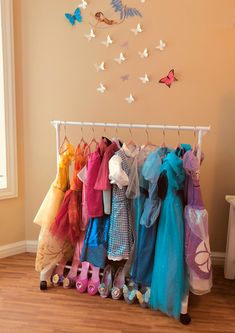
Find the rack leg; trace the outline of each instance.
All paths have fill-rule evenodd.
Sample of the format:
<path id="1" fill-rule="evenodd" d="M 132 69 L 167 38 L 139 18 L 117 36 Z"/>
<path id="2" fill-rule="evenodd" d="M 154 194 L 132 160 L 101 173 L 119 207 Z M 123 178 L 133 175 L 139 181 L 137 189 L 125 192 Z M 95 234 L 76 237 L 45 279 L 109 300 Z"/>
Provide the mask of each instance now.
<path id="1" fill-rule="evenodd" d="M 188 304 L 189 294 L 187 294 L 182 301 L 181 306 L 180 322 L 185 325 L 187 325 L 191 322 L 191 318 L 188 313 Z"/>
<path id="2" fill-rule="evenodd" d="M 47 265 L 40 273 L 40 289 L 42 290 L 46 290 L 47 288 L 47 281 L 50 277 L 56 266 L 57 265 Z"/>

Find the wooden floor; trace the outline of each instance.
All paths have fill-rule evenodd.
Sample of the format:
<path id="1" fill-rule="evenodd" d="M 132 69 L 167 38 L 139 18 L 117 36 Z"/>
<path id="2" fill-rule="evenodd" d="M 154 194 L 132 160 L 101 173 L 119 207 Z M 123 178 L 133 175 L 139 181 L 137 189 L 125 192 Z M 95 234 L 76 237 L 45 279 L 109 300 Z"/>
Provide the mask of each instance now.
<path id="1" fill-rule="evenodd" d="M 29 332 L 36 333 L 102 333 L 155 333 L 178 332 L 205 333 L 212 332 L 220 333 L 235 332 L 235 281 L 225 280 L 223 276 L 223 268 L 218 266 L 214 268 L 214 285 L 212 293 L 201 297 L 191 295 L 190 300 L 190 314 L 193 320 L 189 326 L 184 326 L 173 319 L 169 318 L 158 312 L 140 308 L 139 304 L 129 305 L 122 300 L 116 302 L 111 299 L 102 300 L 99 296 L 92 297 L 87 294 L 77 294 L 75 290 L 65 290 L 61 287 L 49 289 L 43 292 L 39 290 L 39 282 L 38 275 L 34 270 L 34 262 L 35 256 L 31 254 L 22 254 L 0 260 L 0 333 L 12 332 L 17 333 Z"/>

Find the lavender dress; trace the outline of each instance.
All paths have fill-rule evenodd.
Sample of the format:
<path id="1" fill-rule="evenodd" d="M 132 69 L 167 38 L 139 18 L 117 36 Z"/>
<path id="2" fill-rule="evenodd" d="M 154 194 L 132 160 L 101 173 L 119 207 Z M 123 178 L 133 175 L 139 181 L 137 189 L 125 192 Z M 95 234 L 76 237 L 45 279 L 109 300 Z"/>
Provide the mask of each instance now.
<path id="1" fill-rule="evenodd" d="M 187 203 L 184 213 L 185 219 L 185 254 L 189 279 L 189 283 L 190 291 L 195 294 L 200 295 L 210 292 L 212 285 L 212 279 L 211 258 L 208 229 L 208 213 L 204 206 L 202 199 L 199 181 L 199 167 L 200 169 L 199 160 L 192 150 L 185 153 L 183 160 L 183 165 L 186 171 Z"/>

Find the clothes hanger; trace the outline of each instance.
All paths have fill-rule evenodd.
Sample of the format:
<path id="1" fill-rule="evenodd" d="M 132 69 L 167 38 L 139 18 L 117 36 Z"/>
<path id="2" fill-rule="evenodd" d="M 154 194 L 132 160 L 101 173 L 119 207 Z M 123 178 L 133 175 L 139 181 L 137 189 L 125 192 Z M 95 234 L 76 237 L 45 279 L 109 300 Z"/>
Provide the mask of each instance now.
<path id="1" fill-rule="evenodd" d="M 62 144 L 60 145 L 59 152 L 60 155 L 64 153 L 68 148 L 67 146 L 71 143 L 70 142 L 67 136 L 66 131 L 66 122 L 64 122 L 64 138 Z"/>
<path id="2" fill-rule="evenodd" d="M 163 134 L 163 141 L 161 145 L 161 147 L 166 148 L 165 139 L 166 135 L 165 130 L 165 125 L 163 125 L 162 136 Z"/>
<path id="3" fill-rule="evenodd" d="M 197 147 L 198 149 L 197 142 L 197 133 L 195 125 L 194 128 L 194 139 L 193 148 L 193 152 L 196 156 L 197 154 Z"/>
<path id="4" fill-rule="evenodd" d="M 107 137 L 106 124 L 105 122 L 104 129 L 104 133 L 102 137 L 102 138 L 105 142 L 108 146 L 109 145 L 113 142 Z"/>
<path id="5" fill-rule="evenodd" d="M 143 147 L 144 148 L 149 147 L 147 146 L 152 147 L 156 147 L 156 145 L 151 142 L 149 138 L 149 133 L 147 127 L 148 129 L 148 125 L 146 125 L 145 133 L 146 133 L 147 140 Z"/>
<path id="6" fill-rule="evenodd" d="M 97 148 L 99 144 L 95 137 L 95 134 L 94 125 L 93 123 L 92 130 L 93 134 L 93 138 L 92 139 L 88 145 L 89 148 L 89 150 L 93 142 L 94 144 L 95 142 L 95 150 Z"/>
<path id="7" fill-rule="evenodd" d="M 87 143 L 84 138 L 84 135 L 82 123 L 81 121 L 81 135 L 82 135 L 81 139 L 79 143 L 79 146 L 83 143 L 84 146 L 88 144 Z"/>
<path id="8" fill-rule="evenodd" d="M 177 145 L 175 149 L 175 152 L 178 157 L 182 158 L 184 154 L 184 149 L 181 144 L 180 133 L 180 126 L 178 126 L 178 132 L 177 130 L 178 136 L 178 141 Z"/>
<path id="9" fill-rule="evenodd" d="M 131 138 L 131 140 L 125 145 L 129 148 L 133 148 L 134 151 L 135 149 L 137 146 L 137 145 L 133 140 L 133 136 L 131 128 L 132 125 L 130 123 L 129 131 Z"/>

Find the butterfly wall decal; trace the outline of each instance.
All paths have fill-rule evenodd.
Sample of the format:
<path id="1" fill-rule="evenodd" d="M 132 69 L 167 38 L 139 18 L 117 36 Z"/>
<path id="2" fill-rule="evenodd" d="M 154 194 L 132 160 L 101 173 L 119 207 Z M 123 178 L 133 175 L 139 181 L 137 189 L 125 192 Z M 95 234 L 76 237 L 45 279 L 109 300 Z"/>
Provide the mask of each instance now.
<path id="1" fill-rule="evenodd" d="M 129 42 L 127 41 L 120 45 L 122 48 L 128 48 L 129 44 Z"/>
<path id="2" fill-rule="evenodd" d="M 113 42 L 109 34 L 106 39 L 106 41 L 102 41 L 101 43 L 107 47 L 110 47 L 108 46 L 112 45 Z"/>
<path id="3" fill-rule="evenodd" d="M 75 25 L 76 21 L 80 23 L 82 22 L 82 18 L 80 8 L 76 8 L 74 12 L 74 14 L 66 13 L 65 12 L 65 16 L 67 19 L 71 24 L 71 25 Z"/>
<path id="4" fill-rule="evenodd" d="M 99 63 L 101 64 L 97 64 L 97 63 L 94 65 L 97 71 L 97 72 L 102 71 L 106 70 L 105 69 L 105 63 L 103 62 Z"/>
<path id="5" fill-rule="evenodd" d="M 149 82 L 150 81 L 148 76 L 145 72 L 145 75 L 140 77 L 139 78 L 143 84 L 145 84 Z"/>
<path id="6" fill-rule="evenodd" d="M 135 8 L 127 7 L 124 3 L 123 5 L 123 1 L 119 0 L 111 0 L 111 4 L 115 12 L 119 12 L 120 14 L 120 20 L 124 20 L 129 17 L 138 16 L 142 17 L 142 14 Z"/>
<path id="7" fill-rule="evenodd" d="M 148 57 L 148 50 L 146 47 L 143 52 L 141 52 L 139 51 L 138 53 L 141 59 L 142 58 L 143 59 Z"/>
<path id="8" fill-rule="evenodd" d="M 138 23 L 137 27 L 130 30 L 134 33 L 135 37 L 136 36 L 143 31 L 141 27 L 140 23 Z"/>
<path id="9" fill-rule="evenodd" d="M 119 64 L 120 64 L 126 60 L 126 59 L 123 54 L 122 51 L 119 56 L 119 57 L 113 59 L 118 63 Z"/>
<path id="10" fill-rule="evenodd" d="M 133 103 L 135 100 L 132 94 L 130 92 L 130 95 L 124 99 L 130 104 Z"/>
<path id="11" fill-rule="evenodd" d="M 125 75 L 120 76 L 120 78 L 124 83 L 124 81 L 128 81 L 129 79 L 129 74 L 125 74 Z"/>
<path id="12" fill-rule="evenodd" d="M 170 89 L 171 85 L 174 81 L 178 81 L 175 77 L 174 73 L 174 69 L 173 69 L 171 70 L 170 70 L 167 76 L 160 79 L 159 82 L 160 83 L 166 84 Z"/>
<path id="13" fill-rule="evenodd" d="M 85 10 L 86 9 L 88 4 L 87 3 L 85 0 L 81 0 L 83 1 L 79 4 L 78 8 L 79 7 Z"/>
<path id="14" fill-rule="evenodd" d="M 156 46 L 156 50 L 157 49 L 161 51 L 163 51 L 165 49 L 166 45 L 165 41 L 164 43 L 162 39 L 161 41 L 160 39 L 159 44 L 160 45 Z"/>
<path id="15" fill-rule="evenodd" d="M 85 34 L 84 36 L 89 40 L 87 41 L 91 41 L 93 37 L 94 39 L 96 36 L 93 29 L 91 27 L 89 34 Z"/>
<path id="16" fill-rule="evenodd" d="M 106 91 L 106 87 L 101 83 L 100 84 L 97 88 L 97 91 L 101 93 L 104 93 Z"/>

